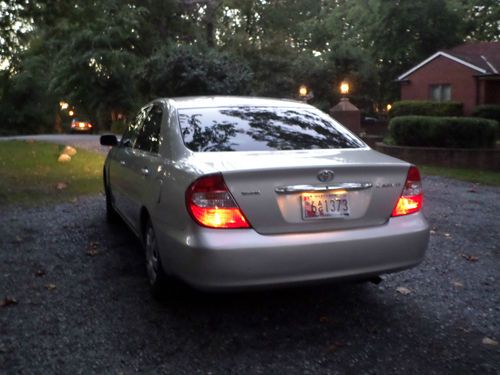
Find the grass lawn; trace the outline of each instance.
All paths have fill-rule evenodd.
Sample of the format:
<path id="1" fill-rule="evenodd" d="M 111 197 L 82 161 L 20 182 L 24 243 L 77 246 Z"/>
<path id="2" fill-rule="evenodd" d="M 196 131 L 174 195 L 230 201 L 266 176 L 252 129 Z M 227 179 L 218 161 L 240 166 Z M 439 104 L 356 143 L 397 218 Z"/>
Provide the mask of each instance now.
<path id="1" fill-rule="evenodd" d="M 0 146 L 0 205 L 11 204 L 18 204 L 35 205 L 61 201 L 68 201 L 82 195 L 93 194 L 103 191 L 102 182 L 102 170 L 105 157 L 101 154 L 80 149 L 77 149 L 77 154 L 73 156 L 71 161 L 60 164 L 57 160 L 63 149 L 63 145 L 31 141 L 1 141 Z"/>
<path id="2" fill-rule="evenodd" d="M 420 169 L 423 175 L 434 175 L 452 178 L 465 181 L 487 185 L 500 186 L 500 172 L 495 172 L 491 171 L 470 169 L 456 168 L 451 168 L 431 166 L 419 166 Z"/>

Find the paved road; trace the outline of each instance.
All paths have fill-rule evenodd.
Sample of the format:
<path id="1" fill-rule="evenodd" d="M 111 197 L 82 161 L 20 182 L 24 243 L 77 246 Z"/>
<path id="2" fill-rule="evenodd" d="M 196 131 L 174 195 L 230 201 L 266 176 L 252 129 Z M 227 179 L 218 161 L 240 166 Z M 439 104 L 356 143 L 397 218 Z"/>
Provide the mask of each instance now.
<path id="1" fill-rule="evenodd" d="M 99 141 L 100 135 L 84 134 L 44 134 L 42 135 L 32 135 L 18 136 L 0 137 L 0 141 L 5 140 L 31 140 L 48 142 L 62 144 L 86 149 L 104 153 L 108 153 L 109 147 L 105 146 L 101 146 Z"/>
<path id="2" fill-rule="evenodd" d="M 433 227 L 430 246 L 426 259 L 418 268 L 385 277 L 380 285 L 326 285 L 284 290 L 219 295 L 191 293 L 175 300 L 157 302 L 148 294 L 142 254 L 137 242 L 123 225 L 110 226 L 105 223 L 103 196 L 85 198 L 73 203 L 27 209 L 0 209 L 0 302 L 4 296 L 17 299 L 17 303 L 0 308 L 0 373 L 83 374 L 97 373 L 126 374 L 138 373 L 205 374 L 494 374 L 500 374 L 500 349 L 484 338 L 500 341 L 500 235 L 499 231 L 500 189 L 477 186 L 436 177 L 424 179 L 426 194 L 426 212 Z"/>

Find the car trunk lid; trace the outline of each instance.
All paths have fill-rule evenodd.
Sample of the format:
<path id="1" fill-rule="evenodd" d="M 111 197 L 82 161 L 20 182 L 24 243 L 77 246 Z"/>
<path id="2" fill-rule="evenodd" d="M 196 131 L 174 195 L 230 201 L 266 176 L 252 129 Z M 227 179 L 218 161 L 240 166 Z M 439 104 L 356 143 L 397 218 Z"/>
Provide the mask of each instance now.
<path id="1" fill-rule="evenodd" d="M 268 234 L 295 233 L 340 230 L 381 225 L 387 222 L 403 188 L 408 170 L 409 164 L 369 149 L 344 149 L 336 150 L 279 151 L 269 152 L 212 152 L 196 153 L 197 165 L 203 165 L 202 172 L 206 174 L 221 172 L 229 190 L 251 225 L 259 233 Z"/>

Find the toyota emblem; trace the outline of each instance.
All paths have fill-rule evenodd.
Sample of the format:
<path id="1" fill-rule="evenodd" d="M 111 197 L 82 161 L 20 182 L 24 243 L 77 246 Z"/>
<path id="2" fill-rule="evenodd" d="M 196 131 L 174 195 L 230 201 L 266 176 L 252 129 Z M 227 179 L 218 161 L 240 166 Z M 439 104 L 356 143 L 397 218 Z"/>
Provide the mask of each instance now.
<path id="1" fill-rule="evenodd" d="M 334 172 L 331 170 L 326 170 L 326 169 L 318 172 L 317 177 L 320 182 L 327 182 L 331 181 L 334 177 Z"/>

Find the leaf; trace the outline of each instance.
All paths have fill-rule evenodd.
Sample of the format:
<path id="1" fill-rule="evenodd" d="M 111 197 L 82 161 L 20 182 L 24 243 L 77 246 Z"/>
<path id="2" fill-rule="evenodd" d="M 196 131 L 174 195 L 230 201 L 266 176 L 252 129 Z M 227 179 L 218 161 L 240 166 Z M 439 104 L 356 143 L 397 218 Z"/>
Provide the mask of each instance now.
<path id="1" fill-rule="evenodd" d="M 91 256 L 95 256 L 99 254 L 99 251 L 96 249 L 89 249 L 86 251 L 86 255 Z"/>
<path id="2" fill-rule="evenodd" d="M 396 291 L 401 294 L 404 295 L 408 295 L 412 293 L 413 292 L 409 289 L 405 287 L 400 287 L 396 288 Z"/>
<path id="3" fill-rule="evenodd" d="M 19 303 L 17 301 L 15 298 L 9 297 L 5 297 L 4 299 L 0 301 L 0 308 L 6 307 L 11 305 L 15 305 Z"/>
<path id="4" fill-rule="evenodd" d="M 98 248 L 99 242 L 91 242 L 89 247 L 86 252 L 87 255 L 90 256 L 95 256 L 99 254 L 99 252 Z"/>
<path id="5" fill-rule="evenodd" d="M 456 281 L 452 281 L 452 285 L 458 288 L 463 288 L 463 286 L 464 286 L 462 282 Z"/>
<path id="6" fill-rule="evenodd" d="M 51 283 L 47 284 L 44 286 L 49 290 L 53 290 L 57 288 L 57 286 L 55 284 Z"/>
<path id="7" fill-rule="evenodd" d="M 40 269 L 35 272 L 35 276 L 40 277 L 44 276 L 47 273 L 44 270 Z"/>
<path id="8" fill-rule="evenodd" d="M 479 258 L 477 256 L 466 254 L 461 254 L 461 256 L 465 259 L 470 262 L 474 262 L 478 261 Z"/>
<path id="9" fill-rule="evenodd" d="M 55 187 L 56 187 L 57 190 L 61 190 L 66 189 L 68 185 L 64 182 L 58 182 Z"/>
<path id="10" fill-rule="evenodd" d="M 333 352 L 337 351 L 340 348 L 344 347 L 346 344 L 343 342 L 339 341 L 335 341 L 333 344 L 328 347 L 328 351 Z"/>
<path id="11" fill-rule="evenodd" d="M 476 186 L 477 185 L 473 185 L 472 187 L 467 190 L 467 192 L 473 193 L 477 193 Z"/>
<path id="12" fill-rule="evenodd" d="M 484 337 L 482 340 L 482 344 L 492 346 L 497 346 L 498 344 L 499 343 L 495 340 L 488 337 Z"/>
<path id="13" fill-rule="evenodd" d="M 330 320 L 330 318 L 326 316 L 321 316 L 319 320 L 320 320 L 321 323 L 328 323 Z"/>

